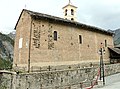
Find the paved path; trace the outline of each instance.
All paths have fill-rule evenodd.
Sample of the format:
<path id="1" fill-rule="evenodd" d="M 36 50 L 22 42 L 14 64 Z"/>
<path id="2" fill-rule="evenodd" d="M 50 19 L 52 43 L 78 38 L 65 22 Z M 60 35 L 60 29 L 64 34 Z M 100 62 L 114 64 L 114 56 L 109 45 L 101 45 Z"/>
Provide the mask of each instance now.
<path id="1" fill-rule="evenodd" d="M 106 83 L 105 86 L 104 86 L 100 88 L 92 88 L 95 89 L 120 89 L 120 73 L 118 74 L 112 75 L 105 78 L 106 82 L 105 80 Z"/>
<path id="2" fill-rule="evenodd" d="M 92 88 L 95 89 L 120 89 L 120 82 L 117 82 L 113 83 L 109 85 L 103 86 L 105 87 L 97 88 Z"/>

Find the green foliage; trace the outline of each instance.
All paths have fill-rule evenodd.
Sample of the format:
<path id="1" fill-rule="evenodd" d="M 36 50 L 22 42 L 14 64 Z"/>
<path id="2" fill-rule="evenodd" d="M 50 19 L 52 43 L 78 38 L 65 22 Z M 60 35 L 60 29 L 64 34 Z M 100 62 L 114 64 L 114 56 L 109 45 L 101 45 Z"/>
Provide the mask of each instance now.
<path id="1" fill-rule="evenodd" d="M 7 41 L 11 43 L 14 48 L 14 40 L 13 40 L 8 36 L 4 34 L 0 33 L 0 40 L 5 41 Z"/>
<path id="2" fill-rule="evenodd" d="M 6 69 L 7 70 L 12 69 L 12 62 L 8 59 L 4 59 L 0 58 L 0 69 L 3 70 L 1 69 Z"/>
<path id="3" fill-rule="evenodd" d="M 7 87 L 5 86 L 0 86 L 0 89 L 7 89 Z"/>

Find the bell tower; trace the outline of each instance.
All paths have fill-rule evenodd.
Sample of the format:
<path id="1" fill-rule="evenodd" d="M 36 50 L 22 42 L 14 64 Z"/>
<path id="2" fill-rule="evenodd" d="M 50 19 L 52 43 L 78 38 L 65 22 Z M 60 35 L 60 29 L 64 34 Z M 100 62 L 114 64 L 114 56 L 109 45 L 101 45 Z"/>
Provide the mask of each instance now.
<path id="1" fill-rule="evenodd" d="M 61 9 L 63 9 L 64 17 L 64 19 L 72 20 L 73 21 L 77 21 L 77 18 L 76 13 L 77 7 L 71 4 L 71 1 L 69 0 L 69 3 Z"/>

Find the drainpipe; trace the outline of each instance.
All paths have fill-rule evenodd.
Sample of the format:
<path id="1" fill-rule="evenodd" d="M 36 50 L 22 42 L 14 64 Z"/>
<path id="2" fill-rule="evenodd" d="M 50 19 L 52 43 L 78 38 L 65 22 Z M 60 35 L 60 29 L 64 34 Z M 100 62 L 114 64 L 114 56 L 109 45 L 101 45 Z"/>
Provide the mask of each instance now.
<path id="1" fill-rule="evenodd" d="M 30 71 L 30 59 L 31 47 L 31 42 L 32 30 L 32 23 L 33 21 L 31 17 L 31 24 L 30 29 L 30 33 L 29 46 L 29 52 L 28 56 L 29 54 L 28 59 L 28 74 Z"/>

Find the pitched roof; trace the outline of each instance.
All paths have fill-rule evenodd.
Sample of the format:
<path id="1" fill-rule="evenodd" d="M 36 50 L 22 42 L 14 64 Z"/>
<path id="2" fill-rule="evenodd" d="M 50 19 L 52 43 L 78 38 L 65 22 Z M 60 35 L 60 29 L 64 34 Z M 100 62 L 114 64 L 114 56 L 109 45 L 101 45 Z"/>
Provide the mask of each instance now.
<path id="1" fill-rule="evenodd" d="M 120 49 L 118 48 L 108 48 L 118 54 L 120 54 Z"/>
<path id="2" fill-rule="evenodd" d="M 68 4 L 61 9 L 63 9 L 68 6 L 73 6 L 71 7 L 78 8 L 76 6 L 69 4 Z"/>
<path id="3" fill-rule="evenodd" d="M 36 12 L 24 9 L 23 9 L 19 18 L 16 24 L 15 28 L 16 30 L 16 27 L 23 12 L 24 11 L 25 11 L 29 14 L 30 14 L 31 17 L 38 19 L 47 19 L 51 21 L 57 21 L 55 22 L 65 23 L 69 25 L 74 25 L 76 27 L 82 28 L 86 28 L 88 30 L 101 33 L 113 36 L 113 33 L 108 31 L 106 31 L 103 29 L 97 27 L 84 24 L 74 21 L 73 21 L 66 19 L 54 16 L 46 14 Z"/>

